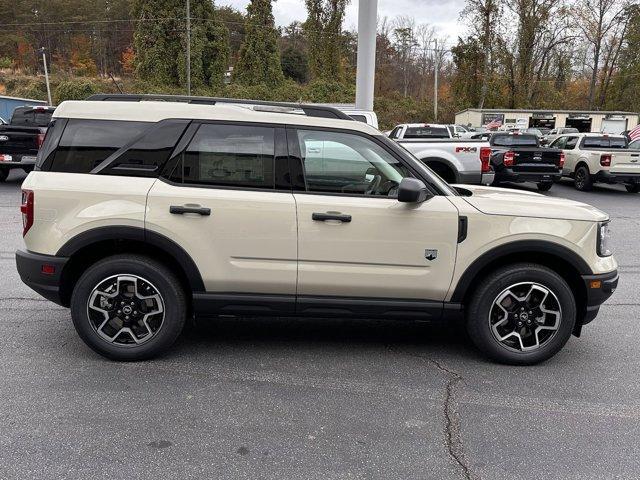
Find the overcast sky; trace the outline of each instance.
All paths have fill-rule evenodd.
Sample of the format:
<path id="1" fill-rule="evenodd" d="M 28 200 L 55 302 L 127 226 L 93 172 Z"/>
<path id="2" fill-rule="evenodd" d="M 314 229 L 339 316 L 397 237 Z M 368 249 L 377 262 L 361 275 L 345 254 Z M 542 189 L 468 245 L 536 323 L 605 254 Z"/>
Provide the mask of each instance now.
<path id="1" fill-rule="evenodd" d="M 463 34 L 464 30 L 459 23 L 459 14 L 464 5 L 464 0 L 378 0 L 378 18 L 386 16 L 392 18 L 398 15 L 406 15 L 414 17 L 417 23 L 428 23 L 437 27 L 440 32 L 440 36 L 447 36 L 449 43 L 455 43 L 457 36 Z M 274 17 L 277 25 L 286 25 L 296 20 L 302 21 L 306 20 L 306 11 L 303 0 L 275 0 L 274 5 Z M 349 29 L 357 27 L 357 14 L 359 0 L 351 0 L 346 10 L 344 28 Z M 215 0 L 218 6 L 228 5 L 243 11 L 250 0 Z"/>

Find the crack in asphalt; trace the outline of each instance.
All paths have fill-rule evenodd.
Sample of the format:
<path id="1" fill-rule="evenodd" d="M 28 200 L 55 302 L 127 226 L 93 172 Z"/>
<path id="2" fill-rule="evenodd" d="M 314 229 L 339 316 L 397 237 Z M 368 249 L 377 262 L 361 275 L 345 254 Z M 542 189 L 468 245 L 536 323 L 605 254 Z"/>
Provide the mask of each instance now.
<path id="1" fill-rule="evenodd" d="M 455 463 L 461 468 L 463 475 L 466 480 L 480 480 L 479 476 L 473 473 L 464 453 L 464 447 L 460 433 L 460 426 L 459 415 L 455 407 L 455 388 L 457 384 L 464 380 L 462 376 L 442 363 L 432 358 L 415 353 L 399 351 L 389 344 L 388 349 L 393 352 L 416 357 L 434 366 L 447 377 L 447 382 L 445 388 L 445 396 L 443 404 L 443 412 L 445 420 L 445 443 L 448 454 Z"/>

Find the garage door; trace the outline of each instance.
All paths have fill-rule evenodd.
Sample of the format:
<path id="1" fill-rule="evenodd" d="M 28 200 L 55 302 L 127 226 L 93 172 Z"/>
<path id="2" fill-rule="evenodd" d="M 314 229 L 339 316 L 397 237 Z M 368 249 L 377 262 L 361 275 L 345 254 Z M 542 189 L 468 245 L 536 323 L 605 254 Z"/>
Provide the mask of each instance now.
<path id="1" fill-rule="evenodd" d="M 601 131 L 604 133 L 617 134 L 621 133 L 627 129 L 627 119 L 603 119 L 602 124 Z"/>

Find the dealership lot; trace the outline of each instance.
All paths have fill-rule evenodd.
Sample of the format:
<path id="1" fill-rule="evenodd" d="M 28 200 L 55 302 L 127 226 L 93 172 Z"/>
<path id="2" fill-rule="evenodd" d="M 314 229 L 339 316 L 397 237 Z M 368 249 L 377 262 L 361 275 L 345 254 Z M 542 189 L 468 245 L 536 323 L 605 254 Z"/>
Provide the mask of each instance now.
<path id="1" fill-rule="evenodd" d="M 615 253 L 620 265 L 620 286 L 596 320 L 551 361 L 535 367 L 514 368 L 489 363 L 472 350 L 455 330 L 418 324 L 329 320 L 253 319 L 214 320 L 189 329 L 167 357 L 141 364 L 112 363 L 91 352 L 76 335 L 68 311 L 43 300 L 19 281 L 12 253 L 20 246 L 19 185 L 23 175 L 13 172 L 7 183 L 0 185 L 1 264 L 0 285 L 5 293 L 0 301 L 0 360 L 3 366 L 0 388 L 0 478 L 106 478 L 126 474 L 141 478 L 622 478 L 635 477 L 640 466 L 640 386 L 637 382 L 640 352 L 637 339 L 640 298 L 640 262 L 637 251 L 640 222 L 640 195 L 627 194 L 622 187 L 603 187 L 589 193 L 576 192 L 570 184 L 555 185 L 548 194 L 589 202 L 612 215 Z"/>

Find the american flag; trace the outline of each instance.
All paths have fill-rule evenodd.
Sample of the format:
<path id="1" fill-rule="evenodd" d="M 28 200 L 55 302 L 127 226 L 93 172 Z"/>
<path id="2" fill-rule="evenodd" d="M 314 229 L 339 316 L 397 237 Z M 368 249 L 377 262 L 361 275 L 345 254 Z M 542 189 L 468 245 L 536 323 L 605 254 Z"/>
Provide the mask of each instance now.
<path id="1" fill-rule="evenodd" d="M 503 123 L 499 120 L 496 119 L 485 125 L 485 129 L 486 128 L 490 130 L 499 128 L 502 124 Z M 639 134 L 640 136 L 640 131 Z"/>
<path id="2" fill-rule="evenodd" d="M 640 138 L 640 125 L 637 126 L 628 132 L 628 137 L 629 137 L 631 141 L 633 141 L 639 138 Z"/>

